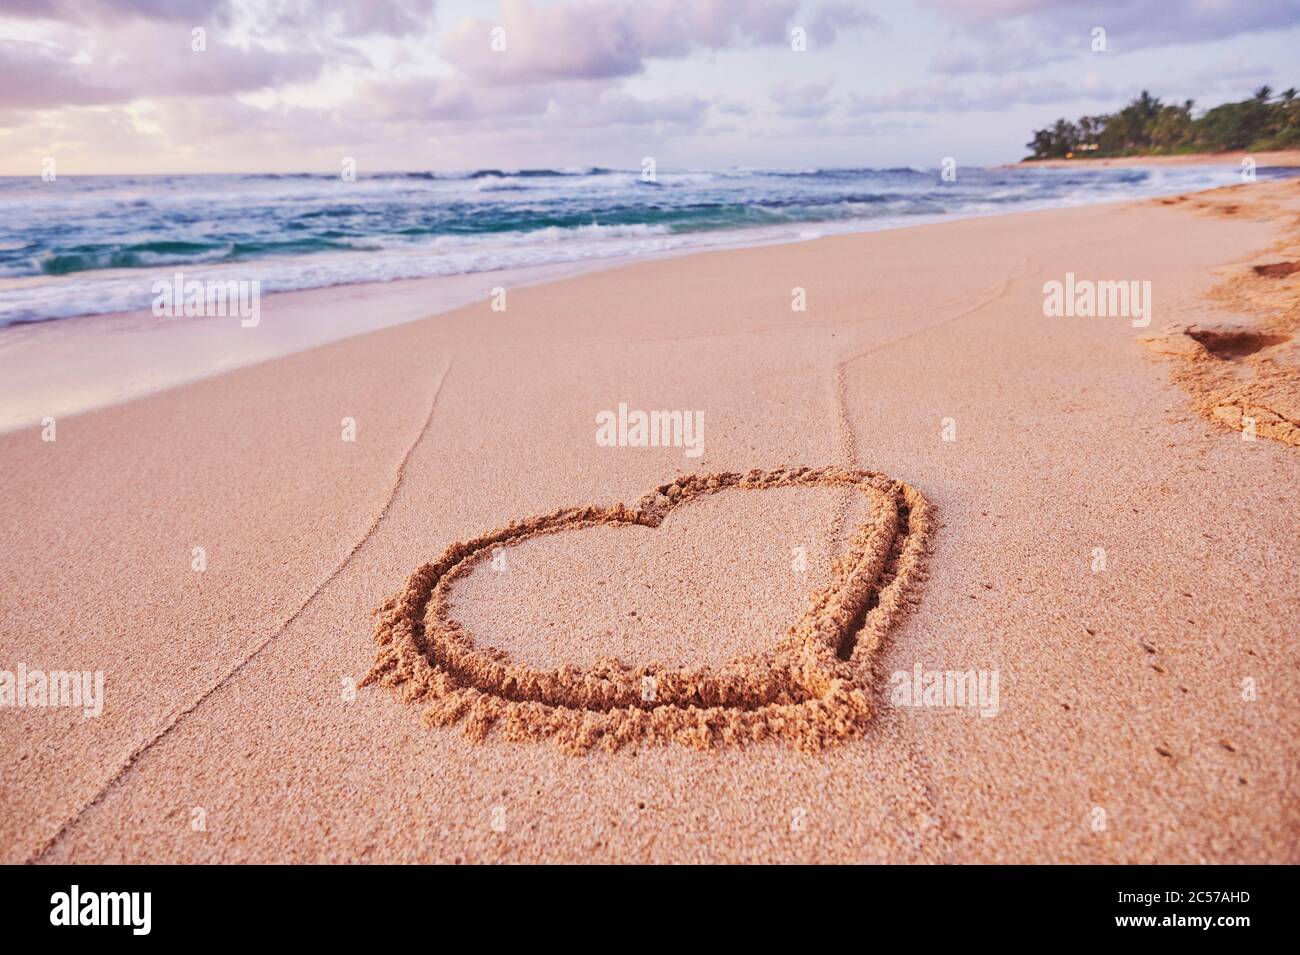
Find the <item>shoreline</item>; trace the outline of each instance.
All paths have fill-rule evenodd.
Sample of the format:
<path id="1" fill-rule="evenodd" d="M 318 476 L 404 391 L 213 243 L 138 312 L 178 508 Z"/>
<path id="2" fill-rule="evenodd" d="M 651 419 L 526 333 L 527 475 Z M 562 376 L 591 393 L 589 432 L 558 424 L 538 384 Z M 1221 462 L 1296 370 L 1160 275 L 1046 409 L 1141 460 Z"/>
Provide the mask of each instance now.
<path id="1" fill-rule="evenodd" d="M 519 289 L 503 314 L 477 304 L 321 345 L 60 421 L 55 442 L 30 429 L 0 435 L 6 478 L 0 524 L 9 605 L 0 632 L 15 666 L 105 674 L 102 715 L 27 706 L 0 719 L 0 746 L 23 785 L 0 788 L 0 858 L 7 862 L 861 862 L 1294 863 L 1300 860 L 1300 810 L 1294 778 L 1300 728 L 1294 494 L 1297 448 L 1206 420 L 1168 362 L 1142 340 L 1167 324 L 1261 323 L 1300 300 L 1300 272 L 1256 269 L 1299 247 L 1300 181 L 1286 180 L 1159 200 L 1058 209 L 645 261 Z M 451 567 L 440 610 L 471 681 L 491 692 L 501 654 L 545 675 L 529 691 L 601 710 L 603 654 L 619 658 L 625 696 L 645 692 L 628 674 L 685 674 L 740 658 L 716 693 L 789 695 L 753 662 L 781 658 L 788 632 L 822 633 L 828 595 L 890 616 L 859 634 L 846 659 L 807 645 L 833 678 L 861 651 L 875 677 L 832 700 L 850 718 L 793 742 L 736 713 L 672 722 L 672 738 L 630 732 L 609 741 L 571 726 L 580 756 L 546 739 L 511 705 L 476 704 L 441 675 L 390 669 L 420 646 L 383 644 L 446 555 L 483 557 Z M 1047 318 L 1042 287 L 1066 275 L 1151 281 L 1157 305 L 1149 330 L 1121 318 Z M 684 409 L 707 421 L 698 458 L 677 446 L 607 447 L 597 439 L 596 414 L 617 406 Z M 895 703 L 889 674 L 987 674 L 998 695 L 987 709 Z M 1295 346 L 1268 338 L 1245 361 L 1230 347 L 1200 357 L 1230 380 Z M 793 484 L 870 474 L 871 496 Z M 904 594 L 878 585 L 925 559 Z M 528 533 L 561 513 L 562 533 Z M 487 553 L 502 533 L 506 556 L 498 567 Z"/>
<path id="2" fill-rule="evenodd" d="M 1255 159 L 1259 167 L 1300 167 L 1300 150 L 1282 150 L 1251 153 L 1247 151 L 1232 151 L 1221 153 L 1210 153 L 1092 158 L 1083 157 L 1072 159 L 1024 160 L 1001 168 L 1044 168 L 1067 169 L 1103 168 L 1174 167 L 1206 165 L 1231 165 L 1240 166 L 1243 159 L 1249 156 Z"/>
<path id="3" fill-rule="evenodd" d="M 269 293 L 262 298 L 262 321 L 256 330 L 240 328 L 237 318 L 157 318 L 148 310 L 81 315 L 0 327 L 0 373 L 12 386 L 0 397 L 0 434 L 34 426 L 48 416 L 58 418 L 110 406 L 387 327 L 441 315 L 487 297 L 494 287 L 522 288 L 647 262 L 742 249 L 791 246 L 851 235 L 889 233 L 965 221 L 1049 212 L 1082 206 L 1049 202 L 1042 207 L 1003 212 L 949 213 L 914 217 L 901 224 L 885 219 L 878 226 L 839 231 L 825 228 L 831 223 L 810 223 L 808 237 L 761 238 L 642 254 L 453 275 L 347 284 Z M 1149 201 L 1143 197 L 1080 204 L 1097 208 Z"/>
<path id="4" fill-rule="evenodd" d="M 455 275 L 332 286 L 268 294 L 263 300 L 261 320 L 256 329 L 241 329 L 238 318 L 157 318 L 148 310 L 85 315 L 0 327 L 0 371 L 12 386 L 0 398 L 0 434 L 32 426 L 47 415 L 58 418 L 112 406 L 385 328 L 447 313 L 488 296 L 502 282 L 515 289 L 560 280 L 624 263 L 612 259 Z M 383 308 L 371 307 L 377 292 Z"/>

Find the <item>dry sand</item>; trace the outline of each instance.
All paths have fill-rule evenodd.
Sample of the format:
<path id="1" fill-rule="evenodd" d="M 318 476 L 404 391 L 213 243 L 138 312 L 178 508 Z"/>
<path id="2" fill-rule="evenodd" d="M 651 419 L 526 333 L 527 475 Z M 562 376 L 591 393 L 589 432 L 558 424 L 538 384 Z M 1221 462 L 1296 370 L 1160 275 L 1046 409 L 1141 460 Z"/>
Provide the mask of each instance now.
<path id="1" fill-rule="evenodd" d="M 1300 235 L 1292 228 L 1268 249 L 1268 258 L 1244 270 L 1230 272 L 1209 294 L 1221 306 L 1218 319 L 1169 324 L 1159 334 L 1142 339 L 1155 351 L 1175 359 L 1174 378 L 1194 395 L 1196 410 L 1226 428 L 1249 437 L 1265 437 L 1300 448 L 1300 307 Z M 1238 190 L 1224 189 L 1160 199 L 1162 205 L 1184 204 L 1200 214 L 1218 217 L 1273 216 L 1284 222 L 1291 211 L 1285 203 L 1258 200 L 1245 205 L 1238 202 Z"/>
<path id="2" fill-rule="evenodd" d="M 30 428 L 0 437 L 1 668 L 105 670 L 107 702 L 97 720 L 70 709 L 0 709 L 0 858 L 4 861 L 1300 861 L 1297 449 L 1264 429 L 1250 442 L 1215 395 L 1239 396 L 1286 418 L 1281 388 L 1293 378 L 1297 275 L 1253 268 L 1290 260 L 1300 226 L 1300 184 L 1293 180 L 1164 201 L 1032 213 L 650 262 L 512 292 L 504 315 L 482 303 L 59 421 L 55 443 Z M 1044 318 L 1043 283 L 1065 275 L 1153 282 L 1156 322 L 1141 330 L 1121 318 Z M 625 401 L 631 408 L 703 411 L 705 451 L 598 447 L 594 416 Z M 892 704 L 890 674 L 925 669 L 999 673 L 998 713 Z M 614 746 L 571 725 L 534 733 L 577 695 L 588 713 L 679 711 L 666 732 L 625 732 Z M 920 498 L 934 508 L 927 556 L 902 586 L 898 555 Z M 417 572 L 471 558 L 427 616 Z M 679 476 L 744 474 L 777 471 L 780 488 L 708 488 Z M 1239 348 L 1185 333 L 1226 323 L 1264 329 Z M 468 688 L 489 701 L 450 715 L 425 690 Z M 384 678 L 400 631 L 409 678 L 357 687 L 376 664 Z M 421 642 L 440 628 L 474 637 L 429 661 Z M 515 522 L 555 513 L 587 515 L 547 535 Z M 661 676 L 659 707 L 627 697 L 647 671 Z M 873 496 L 819 478 L 874 471 Z M 804 722 L 764 708 L 789 689 L 782 706 L 823 706 Z M 495 665 L 560 677 L 527 685 Z M 747 697 L 762 660 L 778 678 Z M 790 311 L 793 287 L 807 289 L 808 311 Z M 912 611 L 876 615 L 893 594 Z M 341 441 L 342 418 L 356 419 L 357 441 Z M 372 609 L 388 600 L 376 647 Z M 833 468 L 801 483 L 794 467 Z"/>
<path id="3" fill-rule="evenodd" d="M 1300 150 L 1278 150 L 1254 152 L 1236 151 L 1213 153 L 1197 153 L 1157 156 L 1137 156 L 1100 158 L 1092 159 L 1082 154 L 1074 159 L 1030 160 L 1023 161 L 1017 165 L 1025 167 L 1058 168 L 1134 168 L 1158 166 L 1226 165 L 1241 166 L 1243 158 L 1252 157 L 1259 167 L 1276 166 L 1294 167 L 1300 165 Z"/>

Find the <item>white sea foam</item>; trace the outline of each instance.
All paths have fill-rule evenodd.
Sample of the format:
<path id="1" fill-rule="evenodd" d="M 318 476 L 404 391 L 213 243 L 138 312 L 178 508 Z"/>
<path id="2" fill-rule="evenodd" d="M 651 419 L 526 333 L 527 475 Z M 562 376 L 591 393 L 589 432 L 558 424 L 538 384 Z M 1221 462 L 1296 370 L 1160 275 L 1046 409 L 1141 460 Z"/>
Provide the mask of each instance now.
<path id="1" fill-rule="evenodd" d="M 197 280 L 257 280 L 265 293 L 345 284 L 482 272 L 515 267 L 651 255 L 684 250 L 798 240 L 940 220 L 1175 193 L 1238 182 L 1235 166 L 1108 170 L 959 169 L 957 182 L 943 183 L 935 169 L 658 171 L 656 188 L 648 188 L 637 172 L 574 168 L 547 175 L 516 169 L 476 173 L 361 175 L 355 183 L 324 176 L 219 176 L 71 178 L 49 185 L 36 180 L 0 179 L 0 324 L 148 308 L 152 282 L 179 266 Z"/>

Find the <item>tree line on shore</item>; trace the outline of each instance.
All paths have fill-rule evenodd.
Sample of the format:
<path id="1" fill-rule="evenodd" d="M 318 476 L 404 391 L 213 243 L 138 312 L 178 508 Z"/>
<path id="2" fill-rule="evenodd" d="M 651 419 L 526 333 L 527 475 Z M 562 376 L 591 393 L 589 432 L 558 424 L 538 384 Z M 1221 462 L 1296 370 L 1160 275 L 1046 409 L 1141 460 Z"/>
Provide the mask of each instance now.
<path id="1" fill-rule="evenodd" d="M 1034 131 L 1032 140 L 1025 145 L 1033 152 L 1026 159 L 1091 158 L 1136 155 L 1221 152 L 1235 150 L 1261 151 L 1300 147 L 1300 99 L 1294 87 L 1275 95 L 1270 86 L 1261 86 L 1248 100 L 1226 103 L 1195 115 L 1194 101 L 1189 99 L 1180 104 L 1165 103 L 1145 91 L 1115 113 L 1081 117 L 1076 123 L 1062 118 L 1050 127 Z"/>

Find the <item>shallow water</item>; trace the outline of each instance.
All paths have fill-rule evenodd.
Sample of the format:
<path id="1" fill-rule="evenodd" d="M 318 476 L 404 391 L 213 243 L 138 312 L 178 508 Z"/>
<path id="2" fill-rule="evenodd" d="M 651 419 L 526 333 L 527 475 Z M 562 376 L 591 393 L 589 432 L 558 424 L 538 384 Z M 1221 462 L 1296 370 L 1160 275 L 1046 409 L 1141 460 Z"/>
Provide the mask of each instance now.
<path id="1" fill-rule="evenodd" d="M 347 182 L 335 175 L 114 176 L 110 177 L 0 178 L 0 325 L 149 307 L 155 281 L 172 282 L 178 270 L 188 279 L 260 281 L 263 293 L 363 282 L 457 274 L 709 247 L 782 241 L 950 218 L 1174 193 L 1239 182 L 1235 166 L 1139 169 L 957 169 L 957 180 L 945 183 L 938 168 L 662 171 L 649 183 L 635 170 L 587 169 L 377 174 Z"/>

